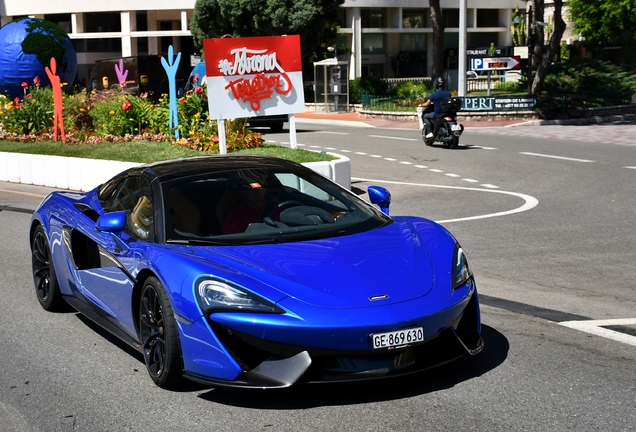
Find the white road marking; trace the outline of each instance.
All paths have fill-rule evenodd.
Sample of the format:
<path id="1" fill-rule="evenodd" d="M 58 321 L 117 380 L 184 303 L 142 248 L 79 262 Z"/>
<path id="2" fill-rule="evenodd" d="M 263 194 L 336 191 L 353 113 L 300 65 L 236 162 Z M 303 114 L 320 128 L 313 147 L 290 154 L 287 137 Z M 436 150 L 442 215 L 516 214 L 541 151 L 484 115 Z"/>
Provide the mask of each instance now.
<path id="1" fill-rule="evenodd" d="M 462 190 L 469 191 L 492 193 L 496 193 L 514 196 L 524 200 L 525 204 L 515 209 L 494 213 L 447 220 L 435 221 L 438 223 L 445 223 L 469 221 L 494 217 L 498 217 L 527 211 L 537 206 L 539 201 L 535 198 L 529 195 L 513 192 L 497 190 L 452 186 L 425 184 L 384 180 L 360 178 L 352 177 L 352 180 L 374 183 L 392 184 L 425 187 Z"/>
<path id="2" fill-rule="evenodd" d="M 605 328 L 603 326 L 632 325 L 636 325 L 636 318 L 616 319 L 600 320 L 580 321 L 569 321 L 557 323 L 560 325 L 585 332 L 620 342 L 631 345 L 636 346 L 636 337 L 616 331 Z"/>
<path id="3" fill-rule="evenodd" d="M 308 147 L 313 148 L 321 148 L 321 146 L 315 145 L 311 145 Z"/>
<path id="4" fill-rule="evenodd" d="M 370 157 L 377 158 L 382 158 L 382 156 L 380 155 L 369 155 Z"/>
<path id="5" fill-rule="evenodd" d="M 440 173 L 444 172 L 443 170 L 437 169 L 430 169 L 431 172 Z"/>
<path id="6" fill-rule="evenodd" d="M 369 135 L 369 137 L 386 139 L 397 140 L 414 141 L 418 141 L 419 139 L 406 138 L 398 137 L 385 136 L 377 135 Z"/>
<path id="7" fill-rule="evenodd" d="M 482 184 L 480 185 L 486 188 L 493 189 L 498 189 L 499 187 L 495 185 L 489 184 Z"/>
<path id="8" fill-rule="evenodd" d="M 332 150 L 337 150 L 336 148 L 328 147 L 324 148 L 327 150 L 334 151 Z"/>
<path id="9" fill-rule="evenodd" d="M 415 165 L 416 168 L 428 168 L 427 166 L 421 165 Z"/>
<path id="10" fill-rule="evenodd" d="M 355 154 L 360 155 L 365 155 L 368 153 L 362 152 L 354 152 Z"/>
<path id="11" fill-rule="evenodd" d="M 384 160 L 389 161 L 397 161 L 397 159 L 391 158 L 384 158 Z"/>
<path id="12" fill-rule="evenodd" d="M 563 160 L 579 162 L 588 163 L 596 162 L 592 160 L 591 160 L 572 158 L 565 157 L 559 156 L 542 154 L 526 152 L 520 152 L 520 154 L 534 156 Z"/>
<path id="13" fill-rule="evenodd" d="M 466 178 L 461 180 L 471 183 L 476 183 L 479 181 L 474 179 L 468 178 Z"/>
<path id="14" fill-rule="evenodd" d="M 348 135 L 349 133 L 340 132 L 328 131 L 318 131 L 318 133 L 330 134 L 339 135 Z"/>
<path id="15" fill-rule="evenodd" d="M 408 165 L 412 165 L 414 163 L 406 161 L 401 161 L 400 164 Z"/>
<path id="16" fill-rule="evenodd" d="M 457 178 L 455 177 L 459 177 L 461 176 L 456 174 L 450 173 L 446 173 L 448 174 L 444 174 L 447 176 Z"/>
<path id="17" fill-rule="evenodd" d="M 343 149 L 338 151 L 346 153 L 351 153 L 351 150 L 350 150 Z"/>
<path id="18" fill-rule="evenodd" d="M 624 168 L 631 169 L 636 169 L 636 166 L 624 166 Z"/>
<path id="19" fill-rule="evenodd" d="M 497 150 L 497 148 L 489 147 L 480 146 L 476 145 L 466 145 L 466 147 L 478 149 L 489 150 Z"/>

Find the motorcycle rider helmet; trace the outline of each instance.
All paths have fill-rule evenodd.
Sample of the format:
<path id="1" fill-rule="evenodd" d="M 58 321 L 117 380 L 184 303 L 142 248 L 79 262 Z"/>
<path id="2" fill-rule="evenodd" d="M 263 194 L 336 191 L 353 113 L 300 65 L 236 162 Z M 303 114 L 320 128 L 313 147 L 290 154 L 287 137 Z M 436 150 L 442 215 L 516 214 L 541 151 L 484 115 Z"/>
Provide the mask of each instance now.
<path id="1" fill-rule="evenodd" d="M 435 87 L 438 88 L 445 88 L 445 82 L 444 78 L 440 77 L 437 77 L 435 80 Z"/>

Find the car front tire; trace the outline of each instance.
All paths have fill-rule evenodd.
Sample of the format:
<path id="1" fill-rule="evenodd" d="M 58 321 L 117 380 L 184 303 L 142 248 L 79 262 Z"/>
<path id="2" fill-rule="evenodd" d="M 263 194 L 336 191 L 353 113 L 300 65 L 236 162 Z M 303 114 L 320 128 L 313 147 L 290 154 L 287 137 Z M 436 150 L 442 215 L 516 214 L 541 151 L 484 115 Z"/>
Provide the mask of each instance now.
<path id="1" fill-rule="evenodd" d="M 176 387 L 182 383 L 182 367 L 178 335 L 174 314 L 166 294 L 160 281 L 154 277 L 150 277 L 144 283 L 141 294 L 139 321 L 140 333 L 145 363 L 150 376 L 157 386 L 168 389 Z"/>
<path id="2" fill-rule="evenodd" d="M 62 297 L 59 287 L 49 245 L 45 231 L 42 226 L 38 226 L 33 235 L 31 243 L 32 259 L 32 269 L 35 289 L 38 300 L 43 309 L 50 312 L 57 312 L 65 309 L 66 303 Z"/>

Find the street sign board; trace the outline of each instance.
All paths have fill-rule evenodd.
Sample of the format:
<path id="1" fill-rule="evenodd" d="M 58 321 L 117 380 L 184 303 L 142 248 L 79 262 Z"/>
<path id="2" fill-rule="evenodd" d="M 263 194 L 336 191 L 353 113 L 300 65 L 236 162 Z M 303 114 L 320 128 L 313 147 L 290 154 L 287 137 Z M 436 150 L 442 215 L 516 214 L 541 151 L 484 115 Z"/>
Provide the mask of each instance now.
<path id="1" fill-rule="evenodd" d="M 483 58 L 471 58 L 471 69 L 477 71 L 501 70 L 520 69 L 520 56 L 515 56 L 511 57 Z"/>

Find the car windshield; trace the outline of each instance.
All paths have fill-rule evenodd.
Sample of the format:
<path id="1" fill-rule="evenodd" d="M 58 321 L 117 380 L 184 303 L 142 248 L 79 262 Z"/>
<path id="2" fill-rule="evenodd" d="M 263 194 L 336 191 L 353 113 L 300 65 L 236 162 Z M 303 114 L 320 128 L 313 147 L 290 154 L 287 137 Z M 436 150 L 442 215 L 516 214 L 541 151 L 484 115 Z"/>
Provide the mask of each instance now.
<path id="1" fill-rule="evenodd" d="M 377 228 L 391 222 L 390 218 L 354 194 L 308 169 L 300 168 L 260 168 L 222 171 L 178 179 L 162 184 L 164 208 L 165 236 L 167 242 L 197 245 L 231 245 L 286 242 L 325 238 L 358 233 Z"/>

